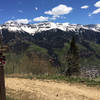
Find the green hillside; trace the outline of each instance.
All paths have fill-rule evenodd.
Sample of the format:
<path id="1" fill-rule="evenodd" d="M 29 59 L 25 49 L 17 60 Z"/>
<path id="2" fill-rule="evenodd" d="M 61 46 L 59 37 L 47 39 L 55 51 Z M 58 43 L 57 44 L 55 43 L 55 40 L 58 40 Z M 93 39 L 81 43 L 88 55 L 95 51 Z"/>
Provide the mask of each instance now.
<path id="1" fill-rule="evenodd" d="M 5 70 L 6 68 L 6 74 L 20 73 L 25 74 L 29 73 L 36 74 L 54 74 L 60 72 L 62 73 L 65 69 L 67 67 L 67 63 L 66 59 L 67 53 L 70 47 L 70 43 L 69 42 L 65 42 L 67 43 L 64 43 L 64 47 L 62 48 L 53 48 L 52 51 L 52 55 L 49 54 L 47 49 L 45 48 L 43 48 L 35 44 L 31 43 L 29 43 L 29 45 L 27 49 L 23 49 L 21 46 L 22 50 L 18 49 L 19 50 L 18 52 L 12 51 L 10 50 L 7 54 L 6 52 L 7 60 L 6 65 Z M 91 42 L 87 41 L 88 47 L 85 46 L 79 43 L 77 43 L 77 47 L 79 48 L 80 56 L 80 63 L 81 67 L 91 66 L 99 66 L 100 60 L 100 56 L 99 58 L 100 52 L 100 45 L 93 42 Z M 55 65 L 59 62 L 61 64 L 57 65 Z M 56 57 L 56 61 L 55 59 Z M 19 52 L 21 53 L 18 53 Z"/>
<path id="2" fill-rule="evenodd" d="M 38 46 L 34 44 L 32 45 L 30 45 L 28 49 L 24 51 L 19 54 L 18 54 L 11 52 L 6 54 L 7 58 L 6 69 L 5 67 L 6 71 L 7 74 L 20 73 L 27 74 L 25 73 L 39 74 L 54 73 L 56 72 L 56 68 L 50 64 L 52 63 L 49 62 L 50 56 L 48 55 L 48 51 L 45 49 Z"/>

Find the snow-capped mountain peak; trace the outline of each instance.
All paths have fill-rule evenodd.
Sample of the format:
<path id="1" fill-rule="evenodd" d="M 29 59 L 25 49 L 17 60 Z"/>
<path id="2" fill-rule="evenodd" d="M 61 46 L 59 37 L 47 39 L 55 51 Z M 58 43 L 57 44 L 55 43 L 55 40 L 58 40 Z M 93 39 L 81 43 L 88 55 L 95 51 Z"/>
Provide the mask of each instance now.
<path id="1" fill-rule="evenodd" d="M 26 24 L 18 23 L 15 21 L 10 21 L 2 25 L 0 25 L 0 30 L 3 29 L 9 29 L 7 30 L 12 31 L 17 32 L 15 31 L 22 32 L 23 31 L 33 35 L 38 32 L 45 31 L 53 29 L 59 29 L 63 31 L 74 31 L 78 32 L 81 28 L 83 29 L 97 31 L 95 32 L 100 32 L 100 24 L 95 24 L 97 25 L 92 24 L 88 25 L 72 24 L 66 23 L 57 23 L 49 22 L 45 22 L 34 24 Z"/>

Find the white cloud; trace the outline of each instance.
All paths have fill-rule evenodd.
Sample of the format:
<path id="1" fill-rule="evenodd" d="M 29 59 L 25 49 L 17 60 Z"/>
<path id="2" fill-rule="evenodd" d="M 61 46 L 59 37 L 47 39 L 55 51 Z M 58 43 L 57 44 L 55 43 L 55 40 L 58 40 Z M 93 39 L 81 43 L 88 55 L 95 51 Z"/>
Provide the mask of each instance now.
<path id="1" fill-rule="evenodd" d="M 38 7 L 35 7 L 36 12 L 38 9 Z"/>
<path id="2" fill-rule="evenodd" d="M 51 17 L 60 18 L 60 16 L 59 16 L 53 16 Z"/>
<path id="3" fill-rule="evenodd" d="M 56 20 L 58 18 L 54 16 L 52 16 L 52 17 L 48 19 L 52 20 Z"/>
<path id="4" fill-rule="evenodd" d="M 88 14 L 88 16 L 92 16 L 92 14 Z"/>
<path id="5" fill-rule="evenodd" d="M 92 12 L 92 14 L 96 14 L 100 13 L 100 8 L 97 9 Z"/>
<path id="6" fill-rule="evenodd" d="M 66 17 L 62 16 L 57 16 L 47 17 L 39 16 L 41 17 L 37 17 L 33 19 L 33 21 L 38 22 L 48 21 L 55 20 L 58 18 L 62 19 L 66 19 Z"/>
<path id="7" fill-rule="evenodd" d="M 16 19 L 18 20 L 14 20 L 19 23 L 28 24 L 30 21 L 31 23 L 31 20 L 25 19 Z"/>
<path id="8" fill-rule="evenodd" d="M 29 24 L 27 23 L 31 22 L 31 20 L 25 19 L 17 19 L 15 20 L 10 20 L 5 23 L 7 23 L 16 22 L 20 24 L 22 23 L 23 24 Z"/>
<path id="9" fill-rule="evenodd" d="M 90 14 L 89 15 L 89 16 L 93 16 L 92 15 L 100 13 L 100 8 L 99 8 L 95 10 Z"/>
<path id="10" fill-rule="evenodd" d="M 100 7 L 100 1 L 98 1 L 93 5 L 96 7 Z"/>
<path id="11" fill-rule="evenodd" d="M 57 18 L 62 19 L 66 19 L 66 17 L 62 16 L 53 16 L 48 18 L 50 19 L 48 20 L 56 20 Z"/>
<path id="12" fill-rule="evenodd" d="M 80 8 L 82 9 L 88 9 L 90 7 L 87 5 L 85 5 Z"/>
<path id="13" fill-rule="evenodd" d="M 39 16 L 41 17 L 37 17 L 33 19 L 33 21 L 38 22 L 48 21 L 50 19 L 47 17 Z"/>
<path id="14" fill-rule="evenodd" d="M 71 7 L 69 7 L 65 5 L 61 4 L 62 5 L 59 5 L 52 9 L 53 10 L 45 11 L 44 13 L 49 15 L 58 16 L 68 14 L 72 11 L 73 8 Z"/>
<path id="15" fill-rule="evenodd" d="M 90 14 L 88 15 L 90 16 L 95 15 L 99 13 L 100 13 L 100 1 L 98 1 L 93 5 L 98 8 L 95 10 Z"/>
<path id="16" fill-rule="evenodd" d="M 48 10 L 50 11 L 46 11 L 43 13 L 50 15 L 52 15 L 52 11 Z"/>
<path id="17" fill-rule="evenodd" d="M 23 10 L 18 10 L 19 13 L 23 13 Z"/>

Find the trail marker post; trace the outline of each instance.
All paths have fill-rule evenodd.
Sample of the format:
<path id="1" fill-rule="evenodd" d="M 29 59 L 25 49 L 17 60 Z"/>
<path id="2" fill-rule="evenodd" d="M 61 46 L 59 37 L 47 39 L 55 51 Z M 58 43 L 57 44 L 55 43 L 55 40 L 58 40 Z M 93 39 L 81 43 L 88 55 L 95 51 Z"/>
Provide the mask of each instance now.
<path id="1" fill-rule="evenodd" d="M 3 52 L 7 51 L 7 46 L 3 46 L 2 43 L 2 34 L 0 34 L 0 100 L 6 100 L 6 95 L 5 82 L 4 73 L 4 69 L 5 59 L 6 61 L 5 56 L 3 56 Z"/>

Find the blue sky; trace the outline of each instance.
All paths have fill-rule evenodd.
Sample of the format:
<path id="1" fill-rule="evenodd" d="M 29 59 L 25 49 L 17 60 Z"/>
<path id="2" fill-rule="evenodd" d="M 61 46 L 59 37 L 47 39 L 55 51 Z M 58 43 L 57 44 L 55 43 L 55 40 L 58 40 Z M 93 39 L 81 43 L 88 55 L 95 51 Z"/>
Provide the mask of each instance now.
<path id="1" fill-rule="evenodd" d="M 46 21 L 50 21 L 63 23 L 68 22 L 66 23 L 77 24 L 100 24 L 100 0 L 2 0 L 0 4 L 0 24 L 2 24 L 10 20 L 15 20 L 19 22 L 26 23 L 34 23 Z"/>

